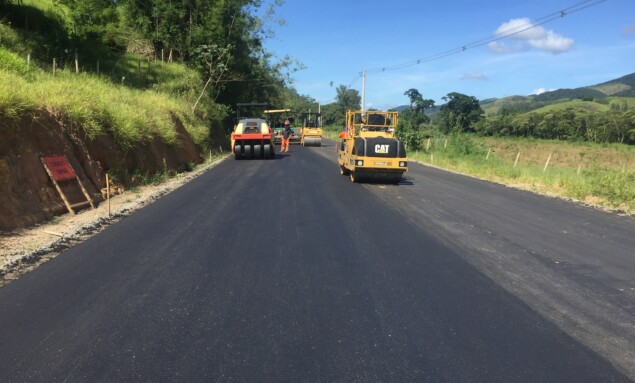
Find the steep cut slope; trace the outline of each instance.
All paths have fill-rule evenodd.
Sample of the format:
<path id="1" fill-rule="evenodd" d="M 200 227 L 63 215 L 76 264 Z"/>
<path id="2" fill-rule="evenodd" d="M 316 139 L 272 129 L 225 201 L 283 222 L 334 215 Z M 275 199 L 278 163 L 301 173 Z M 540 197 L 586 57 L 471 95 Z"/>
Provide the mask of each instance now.
<path id="1" fill-rule="evenodd" d="M 88 139 L 83 131 L 75 125 L 66 125 L 50 112 L 43 110 L 37 113 L 25 115 L 17 120 L 0 118 L 0 209 L 0 230 L 9 230 L 35 224 L 67 211 L 63 202 L 45 171 L 40 156 L 65 155 L 96 204 L 102 200 L 100 189 L 105 187 L 105 172 L 119 175 L 120 181 L 127 182 L 132 181 L 130 171 L 149 174 L 166 171 L 185 171 L 191 164 L 202 162 L 200 150 L 177 118 L 173 118 L 178 134 L 178 145 L 167 145 L 158 137 L 127 150 L 117 146 L 113 138 L 107 135 L 102 135 L 92 140 Z M 63 190 L 68 196 L 71 203 L 79 202 L 85 199 L 76 182 L 66 181 L 61 184 Z"/>

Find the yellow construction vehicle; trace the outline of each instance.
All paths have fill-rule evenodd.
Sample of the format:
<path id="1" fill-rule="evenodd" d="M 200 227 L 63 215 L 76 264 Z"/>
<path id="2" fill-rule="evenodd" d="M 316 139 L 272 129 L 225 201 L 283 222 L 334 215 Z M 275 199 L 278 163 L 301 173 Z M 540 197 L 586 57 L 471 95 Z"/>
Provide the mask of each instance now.
<path id="1" fill-rule="evenodd" d="M 368 182 L 390 184 L 399 183 L 403 174 L 407 169 L 408 162 L 405 147 L 402 141 L 396 138 L 396 129 L 398 121 L 398 112 L 390 111 L 349 111 L 346 116 L 346 130 L 340 133 L 340 141 L 337 148 L 339 165 L 341 174 L 349 176 L 352 182 Z"/>
<path id="2" fill-rule="evenodd" d="M 315 113 L 309 112 L 302 114 L 301 142 L 302 146 L 321 146 L 321 138 L 323 134 L 323 131 L 321 127 L 320 119 L 321 113 Z"/>

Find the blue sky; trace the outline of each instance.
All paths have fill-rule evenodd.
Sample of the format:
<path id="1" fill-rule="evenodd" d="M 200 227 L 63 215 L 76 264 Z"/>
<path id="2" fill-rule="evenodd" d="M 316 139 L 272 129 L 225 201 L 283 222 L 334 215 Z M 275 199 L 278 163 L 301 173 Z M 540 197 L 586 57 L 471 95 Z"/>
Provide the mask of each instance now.
<path id="1" fill-rule="evenodd" d="M 275 37 L 265 42 L 265 48 L 279 58 L 289 55 L 303 64 L 306 68 L 293 74 L 294 86 L 300 94 L 308 95 L 324 104 L 334 101 L 337 85 L 345 85 L 361 91 L 361 70 L 366 69 L 366 107 L 384 109 L 409 103 L 404 91 L 413 88 L 440 104 L 443 96 L 451 92 L 459 92 L 482 99 L 515 95 L 527 95 L 546 90 L 593 85 L 635 72 L 635 0 L 611 0 L 586 2 L 589 7 L 504 39 L 470 49 L 468 44 L 517 28 L 522 29 L 539 23 L 543 17 L 581 4 L 585 0 L 381 0 L 328 0 L 314 1 L 286 0 L 285 4 L 277 9 L 276 16 L 285 20 L 287 24 L 274 27 Z M 393 70 L 383 70 L 402 63 L 409 63 L 467 45 L 467 50 L 442 58 Z"/>

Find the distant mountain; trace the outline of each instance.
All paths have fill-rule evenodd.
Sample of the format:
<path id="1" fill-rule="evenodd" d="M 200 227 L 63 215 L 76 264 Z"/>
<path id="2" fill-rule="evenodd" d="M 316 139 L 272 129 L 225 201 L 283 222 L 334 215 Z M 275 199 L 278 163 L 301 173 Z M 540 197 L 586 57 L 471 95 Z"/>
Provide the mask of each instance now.
<path id="1" fill-rule="evenodd" d="M 390 111 L 393 111 L 402 112 L 410 107 L 410 105 L 402 105 L 394 108 L 391 108 Z"/>
<path id="2" fill-rule="evenodd" d="M 620 97 L 635 97 L 635 72 L 628 75 L 596 85 L 582 87 L 571 89 L 559 89 L 543 93 L 538 95 L 524 96 L 513 96 L 496 99 L 487 99 L 480 102 L 481 106 L 487 115 L 502 113 L 523 113 L 547 107 L 556 104 L 562 104 L 561 107 L 580 107 L 588 110 L 597 109 L 604 109 L 610 101 L 609 98 Z M 572 102 L 577 100 L 582 102 Z"/>
<path id="3" fill-rule="evenodd" d="M 628 97 L 635 97 L 635 73 L 633 73 L 613 80 L 603 83 L 589 87 L 590 88 L 601 92 L 609 96 Z"/>
<path id="4" fill-rule="evenodd" d="M 635 97 L 635 72 L 619 78 L 595 85 L 569 89 L 558 89 L 537 95 L 521 96 L 511 96 L 500 98 L 492 98 L 481 100 L 480 104 L 486 115 L 502 113 L 525 113 L 536 110 L 550 110 L 568 107 L 589 110 L 606 110 L 610 102 L 609 98 L 620 97 Z M 441 104 L 426 110 L 425 112 L 433 121 L 437 117 Z M 408 109 L 411 105 L 400 105 L 390 110 L 402 112 Z M 635 101 L 631 100 L 628 105 L 632 105 Z"/>
<path id="5" fill-rule="evenodd" d="M 390 109 L 391 111 L 395 111 L 402 112 L 410 108 L 410 105 L 402 105 Z M 435 107 L 425 109 L 425 114 L 429 114 L 438 112 L 440 106 L 433 106 Z"/>
<path id="6" fill-rule="evenodd" d="M 589 101 L 602 99 L 607 97 L 608 95 L 598 90 L 587 87 L 581 87 L 583 88 L 567 89 L 559 89 L 552 91 L 541 93 L 541 94 L 532 96 L 534 100 L 539 101 L 544 101 L 548 102 L 566 99 L 580 99 Z"/>
<path id="7" fill-rule="evenodd" d="M 559 89 L 532 96 L 536 101 L 551 101 L 563 99 L 581 99 L 589 101 L 594 99 L 598 100 L 609 96 L 626 97 L 635 97 L 635 72 L 628 75 L 596 85 L 581 87 L 573 89 Z"/>

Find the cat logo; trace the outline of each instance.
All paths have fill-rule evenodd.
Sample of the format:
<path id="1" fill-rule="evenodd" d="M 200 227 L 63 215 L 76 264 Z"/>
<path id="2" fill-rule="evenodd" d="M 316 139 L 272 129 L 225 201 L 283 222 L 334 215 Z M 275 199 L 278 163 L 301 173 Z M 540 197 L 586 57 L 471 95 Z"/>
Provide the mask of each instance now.
<path id="1" fill-rule="evenodd" d="M 389 151 L 389 145 L 382 145 L 379 144 L 375 145 L 375 153 L 382 154 L 387 154 Z"/>

